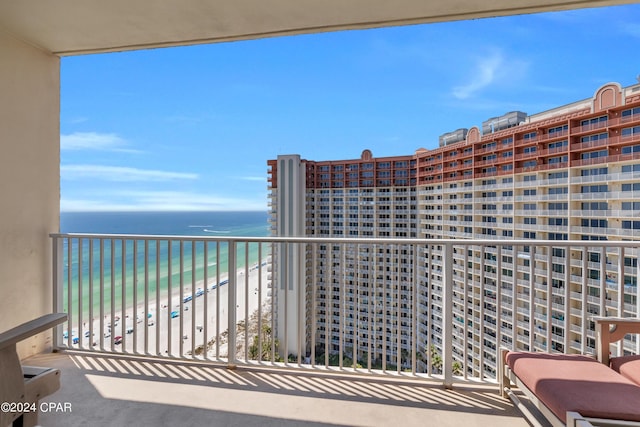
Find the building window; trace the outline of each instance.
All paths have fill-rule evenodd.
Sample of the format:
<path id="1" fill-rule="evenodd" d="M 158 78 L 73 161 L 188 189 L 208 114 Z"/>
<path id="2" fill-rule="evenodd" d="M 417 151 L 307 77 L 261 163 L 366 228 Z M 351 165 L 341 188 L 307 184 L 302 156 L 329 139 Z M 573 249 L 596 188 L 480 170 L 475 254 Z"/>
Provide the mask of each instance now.
<path id="1" fill-rule="evenodd" d="M 567 210 L 568 208 L 568 203 L 549 203 L 548 207 L 550 211 L 551 210 Z"/>
<path id="2" fill-rule="evenodd" d="M 623 147 L 621 151 L 623 155 L 624 154 L 627 154 L 636 153 L 640 152 L 640 145 L 634 145 L 636 146 L 631 146 Z M 640 130 L 636 133 L 640 134 Z M 640 129 L 640 127 L 637 128 Z"/>
<path id="3" fill-rule="evenodd" d="M 602 133 L 598 134 L 581 137 L 581 143 L 595 142 L 595 141 L 608 139 L 608 133 Z"/>
<path id="4" fill-rule="evenodd" d="M 552 158 L 549 159 L 548 164 L 555 164 L 566 163 L 568 160 L 568 156 L 564 155 L 566 156 L 560 156 Z"/>
<path id="5" fill-rule="evenodd" d="M 582 219 L 581 222 L 581 226 L 583 227 L 604 228 L 608 228 L 608 221 L 603 219 Z"/>
<path id="6" fill-rule="evenodd" d="M 608 210 L 608 203 L 606 202 L 584 202 L 582 203 L 581 204 L 581 209 L 584 210 Z"/>
<path id="7" fill-rule="evenodd" d="M 568 145 L 568 141 L 566 140 L 562 140 L 564 141 L 560 141 L 552 143 L 551 142 L 548 146 L 548 149 L 552 150 L 557 149 L 564 147 L 565 147 Z"/>
<path id="8" fill-rule="evenodd" d="M 622 184 L 622 191 L 626 192 L 627 191 L 640 191 L 640 183 L 629 183 L 627 184 Z"/>
<path id="9" fill-rule="evenodd" d="M 581 188 L 581 192 L 582 194 L 587 193 L 596 193 L 609 192 L 608 185 L 591 185 L 589 186 L 582 186 Z"/>
<path id="10" fill-rule="evenodd" d="M 623 173 L 636 172 L 640 172 L 640 164 L 636 164 L 632 165 L 626 165 L 622 166 L 622 171 Z"/>
<path id="11" fill-rule="evenodd" d="M 607 157 L 608 155 L 608 150 L 598 150 L 600 151 L 596 151 L 584 153 L 581 154 L 581 159 L 590 159 L 602 157 Z"/>
<path id="12" fill-rule="evenodd" d="M 632 221 L 624 220 L 626 221 L 622 221 L 622 227 L 623 229 L 627 229 L 640 230 L 640 221 Z"/>
<path id="13" fill-rule="evenodd" d="M 605 125 L 609 117 L 605 116 L 601 116 L 601 117 L 594 118 L 581 121 L 581 126 L 588 126 L 589 128 L 593 128 L 600 127 Z"/>
<path id="14" fill-rule="evenodd" d="M 548 132 L 549 135 L 554 135 L 562 133 L 568 131 L 568 125 L 562 125 L 564 126 L 560 126 L 552 128 L 549 129 Z"/>
<path id="15" fill-rule="evenodd" d="M 636 107 L 634 108 L 622 111 L 621 115 L 623 119 L 623 121 L 627 121 L 632 118 L 632 116 L 640 114 L 640 107 Z"/>
<path id="16" fill-rule="evenodd" d="M 549 173 L 548 176 L 549 179 L 558 179 L 567 178 L 568 176 L 568 172 L 566 171 L 562 171 L 564 172 L 559 172 Z"/>
<path id="17" fill-rule="evenodd" d="M 548 194 L 567 194 L 568 192 L 568 188 L 566 187 L 550 187 L 548 190 Z"/>
<path id="18" fill-rule="evenodd" d="M 548 218 L 548 225 L 555 226 L 567 226 L 567 218 Z"/>
<path id="19" fill-rule="evenodd" d="M 608 174 L 608 169 L 609 168 L 606 167 L 602 168 L 597 168 L 587 169 L 581 170 L 581 176 L 589 176 L 600 175 L 604 175 Z"/>
<path id="20" fill-rule="evenodd" d="M 640 210 L 640 202 L 623 202 L 622 205 L 622 210 Z"/>
<path id="21" fill-rule="evenodd" d="M 640 134 L 640 126 L 636 126 L 634 127 L 626 128 L 622 129 L 621 134 L 623 138 L 626 137 L 638 134 Z"/>
<path id="22" fill-rule="evenodd" d="M 551 240 L 568 240 L 568 234 L 564 233 L 549 233 L 548 235 L 548 239 Z"/>

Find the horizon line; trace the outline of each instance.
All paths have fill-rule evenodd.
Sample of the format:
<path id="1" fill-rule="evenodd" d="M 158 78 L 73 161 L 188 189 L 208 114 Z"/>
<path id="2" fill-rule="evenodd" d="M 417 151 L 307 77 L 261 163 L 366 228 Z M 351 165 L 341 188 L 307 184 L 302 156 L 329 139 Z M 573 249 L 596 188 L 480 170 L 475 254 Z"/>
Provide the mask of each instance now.
<path id="1" fill-rule="evenodd" d="M 60 214 L 65 213 L 138 213 L 163 212 L 170 213 L 199 212 L 203 213 L 212 212 L 260 212 L 268 213 L 268 209 L 263 210 L 249 209 L 239 209 L 219 210 L 211 209 L 213 210 L 205 209 L 207 210 L 195 209 L 196 210 L 186 209 L 183 210 L 179 209 L 170 209 L 150 210 L 143 209 L 137 210 L 132 210 L 124 209 L 120 210 L 108 209 L 102 210 L 95 209 L 91 210 L 60 210 L 59 212 Z"/>

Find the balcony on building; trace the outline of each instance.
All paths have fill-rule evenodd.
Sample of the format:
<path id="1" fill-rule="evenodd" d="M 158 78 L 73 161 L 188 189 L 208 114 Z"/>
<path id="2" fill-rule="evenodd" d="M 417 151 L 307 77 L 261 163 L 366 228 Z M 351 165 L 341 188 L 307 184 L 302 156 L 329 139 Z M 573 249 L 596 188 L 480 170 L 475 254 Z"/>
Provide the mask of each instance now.
<path id="1" fill-rule="evenodd" d="M 64 265 L 64 241 L 99 240 L 97 236 L 75 237 L 59 236 L 60 186 L 60 60 L 66 56 L 182 46 L 309 33 L 425 23 L 628 3 L 624 1 L 545 2 L 497 0 L 489 2 L 470 1 L 463 5 L 409 0 L 364 4 L 352 1 L 298 2 L 204 2 L 171 0 L 160 5 L 150 2 L 83 2 L 38 0 L 0 3 L 0 127 L 3 137 L 3 154 L 0 158 L 0 195 L 2 199 L 0 261 L 0 332 L 57 309 L 70 311 L 70 323 L 51 334 L 40 334 L 18 345 L 19 358 L 41 365 L 62 368 L 62 389 L 47 399 L 53 402 L 72 402 L 73 413 L 41 413 L 42 425 L 121 425 L 125 423 L 195 425 L 296 425 L 422 423 L 430 417 L 440 425 L 478 424 L 488 420 L 487 425 L 525 425 L 511 405 L 500 399 L 495 384 L 484 373 L 485 365 L 478 365 L 480 383 L 472 375 L 452 379 L 449 371 L 417 375 L 418 351 L 389 351 L 390 358 L 413 361 L 407 374 L 390 360 L 386 370 L 363 368 L 312 366 L 303 361 L 254 363 L 244 356 L 186 357 L 188 343 L 177 336 L 176 353 L 157 351 L 135 340 L 152 337 L 140 331 L 162 326 L 136 323 L 129 335 L 126 320 L 119 323 L 124 330 L 120 344 L 102 328 L 95 346 L 91 328 L 80 330 L 91 317 L 83 308 L 102 307 L 115 325 L 115 308 L 100 299 L 90 302 L 72 291 L 71 283 L 63 284 L 74 273 Z M 589 331 L 583 323 L 578 332 L 567 332 L 571 314 L 565 315 L 564 343 L 585 350 Z M 515 324 L 512 339 L 532 345 L 540 340 L 533 328 L 530 335 Z M 452 331 L 438 327 L 433 333 L 438 345 L 451 341 Z M 464 319 L 480 333 L 481 315 Z M 158 241 L 152 236 L 139 236 L 138 245 Z M 467 344 L 474 351 L 479 351 L 481 343 L 475 339 Z M 431 335 L 423 330 L 410 333 L 428 340 Z M 275 264 L 270 266 L 274 277 L 285 266 Z M 187 334 L 201 333 L 193 321 Z M 601 306 L 607 295 L 602 288 L 598 296 Z M 301 307 L 298 315 L 315 314 Z M 443 357 L 445 368 L 454 359 Z M 546 335 L 546 343 L 559 337 Z M 431 158 L 419 164 L 431 165 Z M 524 301 L 518 300 L 518 314 Z M 74 341 L 74 325 L 79 329 Z"/>

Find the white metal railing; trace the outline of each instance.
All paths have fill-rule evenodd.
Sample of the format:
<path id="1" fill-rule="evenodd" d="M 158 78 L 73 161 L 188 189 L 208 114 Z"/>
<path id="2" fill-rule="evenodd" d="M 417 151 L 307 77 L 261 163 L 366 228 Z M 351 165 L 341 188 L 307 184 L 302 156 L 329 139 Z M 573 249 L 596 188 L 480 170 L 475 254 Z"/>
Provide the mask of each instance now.
<path id="1" fill-rule="evenodd" d="M 578 241 L 319 238 L 150 236 L 132 235 L 53 234 L 54 311 L 67 312 L 69 321 L 55 330 L 55 346 L 70 349 L 222 362 L 330 369 L 436 376 L 450 385 L 454 369 L 464 378 L 494 379 L 499 346 L 509 346 L 514 349 L 567 352 L 579 347 L 593 352 L 584 342 L 593 334 L 588 321 L 592 315 L 640 316 L 640 303 L 637 298 L 639 242 Z M 626 343 L 624 348 L 632 347 L 640 355 L 640 342 Z M 591 278 L 596 265 L 602 273 L 599 280 Z M 453 326 L 466 328 L 464 334 L 454 331 Z M 562 265 L 561 274 L 549 267 Z M 612 351 L 622 353 L 623 344 Z"/>

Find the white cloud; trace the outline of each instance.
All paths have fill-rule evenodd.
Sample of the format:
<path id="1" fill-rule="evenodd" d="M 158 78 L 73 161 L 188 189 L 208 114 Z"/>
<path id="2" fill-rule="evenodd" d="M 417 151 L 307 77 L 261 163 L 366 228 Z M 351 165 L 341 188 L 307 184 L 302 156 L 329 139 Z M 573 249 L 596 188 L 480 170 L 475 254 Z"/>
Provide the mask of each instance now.
<path id="1" fill-rule="evenodd" d="M 249 210 L 267 210 L 266 196 L 264 200 L 254 199 L 246 199 L 220 196 L 191 192 L 159 191 L 123 191 L 111 193 L 108 201 L 104 194 L 101 200 L 87 199 L 68 199 L 63 197 L 61 201 L 61 211 L 68 211 L 226 211 Z"/>
<path id="2" fill-rule="evenodd" d="M 620 25 L 620 31 L 624 34 L 637 38 L 640 38 L 640 25 L 636 22 L 625 22 Z"/>
<path id="3" fill-rule="evenodd" d="M 501 87 L 514 86 L 520 84 L 527 75 L 530 63 L 520 58 L 507 57 L 498 49 L 491 49 L 489 53 L 477 59 L 475 63 L 471 68 L 471 75 L 468 83 L 454 87 L 452 93 L 455 98 L 462 100 L 467 99 L 475 95 L 479 92 L 489 87 Z"/>
<path id="4" fill-rule="evenodd" d="M 128 143 L 116 134 L 110 134 L 91 132 L 77 132 L 67 135 L 61 134 L 60 139 L 61 150 L 90 150 L 111 151 L 135 153 L 139 153 L 142 151 L 126 148 Z"/>
<path id="5" fill-rule="evenodd" d="M 241 177 L 238 179 L 249 181 L 264 181 L 266 184 L 266 176 L 243 176 L 245 177 Z"/>
<path id="6" fill-rule="evenodd" d="M 194 173 L 186 173 L 166 171 L 152 170 L 115 166 L 93 165 L 83 164 L 85 165 L 61 165 L 61 178 L 66 180 L 87 179 L 97 179 L 107 181 L 125 182 L 126 181 L 157 181 L 190 180 L 198 179 L 198 175 Z"/>
<path id="7" fill-rule="evenodd" d="M 459 99 L 467 99 L 475 93 L 484 88 L 490 85 L 495 81 L 497 72 L 503 64 L 504 62 L 502 54 L 498 52 L 494 52 L 490 57 L 482 58 L 476 63 L 470 83 L 460 86 L 453 87 L 453 95 Z"/>

